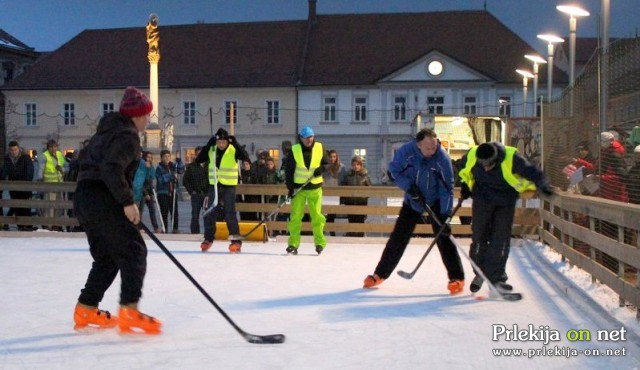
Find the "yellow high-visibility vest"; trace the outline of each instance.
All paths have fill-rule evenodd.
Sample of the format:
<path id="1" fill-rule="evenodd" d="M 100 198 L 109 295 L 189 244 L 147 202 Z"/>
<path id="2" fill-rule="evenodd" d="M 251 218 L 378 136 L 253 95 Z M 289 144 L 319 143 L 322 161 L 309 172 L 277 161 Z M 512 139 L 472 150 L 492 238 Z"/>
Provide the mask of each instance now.
<path id="1" fill-rule="evenodd" d="M 44 153 L 45 161 L 45 166 L 43 172 L 43 182 L 62 182 L 63 174 L 59 172 L 56 168 L 57 164 L 58 166 L 63 167 L 65 163 L 65 159 L 60 151 L 56 151 L 55 158 L 47 149 Z"/>
<path id="2" fill-rule="evenodd" d="M 231 145 L 229 145 L 224 153 L 220 163 L 220 168 L 216 170 L 216 163 L 215 152 L 217 148 L 215 145 L 211 147 L 208 154 L 209 156 L 209 185 L 215 185 L 218 181 L 223 185 L 233 186 L 238 185 L 238 164 L 236 160 L 236 149 Z"/>
<path id="3" fill-rule="evenodd" d="M 529 190 L 535 190 L 536 188 L 534 183 L 512 172 L 513 166 L 513 160 L 514 156 L 517 151 L 516 147 L 505 146 L 506 155 L 504 160 L 502 161 L 501 166 L 503 177 L 507 183 L 520 193 Z M 459 175 L 463 182 L 465 182 L 472 191 L 475 180 L 472 174 L 471 170 L 474 166 L 477 160 L 476 153 L 478 147 L 473 147 L 467 154 L 466 166 L 460 170 Z"/>
<path id="4" fill-rule="evenodd" d="M 299 184 L 304 184 L 308 179 L 312 177 L 315 170 L 320 167 L 324 152 L 322 144 L 318 142 L 316 142 L 313 147 L 311 160 L 309 168 L 306 168 L 302 152 L 302 148 L 300 143 L 293 145 L 291 150 L 296 164 L 294 175 L 294 183 Z M 321 175 L 316 177 L 313 177 L 310 183 L 315 184 L 321 184 L 323 180 Z"/>

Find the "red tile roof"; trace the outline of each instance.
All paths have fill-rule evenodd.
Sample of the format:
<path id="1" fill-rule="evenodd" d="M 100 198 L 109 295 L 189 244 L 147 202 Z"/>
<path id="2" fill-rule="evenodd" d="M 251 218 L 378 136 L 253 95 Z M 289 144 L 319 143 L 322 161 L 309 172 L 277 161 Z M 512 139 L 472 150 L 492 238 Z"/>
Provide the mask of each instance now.
<path id="1" fill-rule="evenodd" d="M 372 84 L 435 50 L 444 54 L 500 83 L 517 83 L 520 79 L 514 71 L 527 63 L 522 56 L 535 50 L 487 11 L 452 11 L 446 12 L 379 14 L 319 15 L 311 33 L 302 76 L 298 76 L 307 29 L 307 20 L 168 26 L 160 26 L 159 87 L 186 88 L 279 87 L 294 86 L 300 77 L 301 86 L 342 85 L 363 85 Z M 120 88 L 130 85 L 144 87 L 149 85 L 149 69 L 145 27 L 118 29 L 85 30 L 54 52 L 44 57 L 20 77 L 6 85 L 4 89 L 75 89 Z"/>

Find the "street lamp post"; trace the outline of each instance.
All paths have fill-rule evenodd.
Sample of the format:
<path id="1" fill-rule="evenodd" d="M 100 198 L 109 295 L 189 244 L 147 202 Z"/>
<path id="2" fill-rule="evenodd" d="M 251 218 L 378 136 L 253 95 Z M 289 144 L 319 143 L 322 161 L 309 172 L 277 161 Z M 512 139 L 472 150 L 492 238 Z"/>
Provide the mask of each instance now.
<path id="1" fill-rule="evenodd" d="M 533 89 L 534 103 L 533 116 L 536 117 L 538 116 L 538 83 L 539 77 L 538 79 L 539 64 L 543 64 L 547 63 L 543 58 L 537 55 L 529 54 L 524 57 L 533 62 L 533 66 L 534 84 Z"/>
<path id="2" fill-rule="evenodd" d="M 518 69 L 515 71 L 523 77 L 523 116 L 527 116 L 527 98 L 528 92 L 527 94 L 528 79 L 530 78 L 534 78 L 534 75 L 530 72 L 526 70 Z"/>
<path id="3" fill-rule="evenodd" d="M 547 91 L 548 89 L 547 96 L 547 100 L 551 102 L 553 79 L 553 68 L 554 48 L 554 44 L 564 42 L 564 39 L 554 35 L 550 34 L 542 34 L 537 36 L 538 38 L 548 42 L 548 57 L 547 55 L 548 60 L 548 72 Z"/>
<path id="4" fill-rule="evenodd" d="M 570 18 L 570 44 L 569 42 L 570 50 L 570 65 L 569 86 L 572 87 L 574 83 L 575 79 L 575 66 L 576 32 L 576 28 L 577 22 L 576 17 L 582 17 L 591 15 L 589 12 L 579 7 L 571 5 L 558 5 L 556 9 L 564 13 L 569 14 Z"/>

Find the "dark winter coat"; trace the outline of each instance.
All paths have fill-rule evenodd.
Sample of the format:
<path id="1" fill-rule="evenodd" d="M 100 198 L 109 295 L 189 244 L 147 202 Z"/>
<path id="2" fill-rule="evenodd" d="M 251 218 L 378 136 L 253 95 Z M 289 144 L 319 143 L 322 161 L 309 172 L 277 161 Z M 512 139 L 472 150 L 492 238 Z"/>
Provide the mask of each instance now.
<path id="1" fill-rule="evenodd" d="M 184 173 L 185 169 L 184 164 L 180 161 L 177 160 L 177 163 L 170 162 L 167 164 L 160 162 L 156 168 L 155 177 L 156 175 L 156 190 L 157 194 L 170 195 L 172 194 L 174 188 L 177 183 L 177 175 Z"/>
<path id="2" fill-rule="evenodd" d="M 193 162 L 188 165 L 184 174 L 183 180 L 183 184 L 187 191 L 191 194 L 207 194 L 209 185 L 208 176 L 208 170 L 207 166 L 199 163 Z"/>
<path id="3" fill-rule="evenodd" d="M 357 172 L 353 169 L 348 172 L 347 173 L 340 184 L 340 185 L 353 186 L 371 186 L 371 181 L 368 175 L 368 170 L 364 168 Z M 367 205 L 368 199 L 367 197 L 342 197 L 340 203 L 347 205 Z"/>
<path id="4" fill-rule="evenodd" d="M 505 148 L 503 145 L 496 143 L 497 153 L 497 164 L 490 171 L 485 171 L 482 165 L 477 162 L 471 170 L 474 179 L 473 194 L 473 199 L 482 198 L 488 203 L 494 204 L 500 206 L 513 206 L 520 196 L 519 192 L 505 180 L 500 163 L 504 161 L 506 154 Z M 516 174 L 534 183 L 539 190 L 548 186 L 548 182 L 543 173 L 538 167 L 516 152 L 513 157 L 513 162 L 512 173 Z M 466 153 L 460 161 L 460 168 L 465 168 L 467 161 L 467 157 Z"/>
<path id="5" fill-rule="evenodd" d="M 623 180 L 627 175 L 626 166 L 624 161 L 625 149 L 618 141 L 614 140 L 610 146 L 601 151 L 600 157 L 601 161 L 600 187 L 599 191 L 602 198 L 624 202 L 628 202 L 628 194 Z"/>
<path id="6" fill-rule="evenodd" d="M 5 156 L 1 179 L 7 179 L 11 181 L 32 181 L 34 174 L 34 167 L 33 162 L 29 155 L 21 153 L 16 159 L 12 158 L 9 154 Z"/>
<path id="7" fill-rule="evenodd" d="M 134 204 L 132 182 L 139 163 L 141 152 L 140 141 L 137 130 L 130 118 L 115 112 L 105 115 L 99 122 L 96 133 L 91 138 L 88 145 L 82 150 L 79 156 L 79 166 L 78 183 L 87 180 L 96 180 L 104 183 L 118 204 L 125 206 Z"/>
<path id="8" fill-rule="evenodd" d="M 427 204 L 432 206 L 439 202 L 440 214 L 450 214 L 453 207 L 453 171 L 450 158 L 446 152 L 439 143 L 435 154 L 429 158 L 424 157 L 415 140 L 406 143 L 400 147 L 389 164 L 388 170 L 394 180 L 396 185 L 405 191 L 404 201 L 409 204 L 414 211 L 421 213 L 425 211 L 424 205 L 414 200 L 406 193 L 413 184 L 417 185 Z"/>

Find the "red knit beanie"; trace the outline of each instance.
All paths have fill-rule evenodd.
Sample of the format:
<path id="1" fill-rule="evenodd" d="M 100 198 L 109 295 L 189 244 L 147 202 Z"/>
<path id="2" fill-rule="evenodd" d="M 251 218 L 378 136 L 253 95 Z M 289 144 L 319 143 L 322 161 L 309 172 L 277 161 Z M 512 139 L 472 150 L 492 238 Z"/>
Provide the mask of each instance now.
<path id="1" fill-rule="evenodd" d="M 142 91 L 134 87 L 127 87 L 125 91 L 119 108 L 119 112 L 124 115 L 130 117 L 144 116 L 150 113 L 153 108 L 153 104 Z"/>

